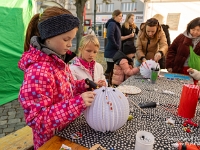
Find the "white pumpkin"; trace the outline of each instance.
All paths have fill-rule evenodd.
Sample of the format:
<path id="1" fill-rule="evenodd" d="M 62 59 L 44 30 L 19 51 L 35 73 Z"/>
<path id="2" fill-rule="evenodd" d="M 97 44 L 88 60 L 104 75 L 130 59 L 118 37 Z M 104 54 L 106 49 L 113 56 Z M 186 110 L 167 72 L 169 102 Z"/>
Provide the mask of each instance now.
<path id="1" fill-rule="evenodd" d="M 121 92 L 117 89 L 109 87 L 102 87 L 93 91 L 96 93 L 94 101 L 91 106 L 87 108 L 84 112 L 84 115 L 86 120 L 90 127 L 97 131 L 105 132 L 108 131 L 114 131 L 122 127 L 126 122 L 128 118 L 129 114 L 129 103 L 127 97 Z"/>
<path id="2" fill-rule="evenodd" d="M 140 71 L 141 75 L 145 78 L 151 78 L 151 68 L 157 69 L 155 68 L 159 69 L 159 71 L 158 76 L 160 72 L 160 67 L 159 63 L 157 63 L 153 60 L 146 60 L 146 61 L 142 63 L 140 67 Z"/>

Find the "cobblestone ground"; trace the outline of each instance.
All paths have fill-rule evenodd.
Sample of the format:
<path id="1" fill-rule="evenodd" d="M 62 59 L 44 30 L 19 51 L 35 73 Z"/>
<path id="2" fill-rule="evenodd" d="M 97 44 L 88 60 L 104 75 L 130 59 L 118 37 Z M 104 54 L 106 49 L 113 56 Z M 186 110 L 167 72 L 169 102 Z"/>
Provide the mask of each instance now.
<path id="1" fill-rule="evenodd" d="M 24 120 L 24 116 L 22 108 L 20 105 L 20 104 L 17 99 L 10 102 L 1 106 L 0 107 L 0 138 L 23 127 L 26 125 Z"/>
<path id="2" fill-rule="evenodd" d="M 0 106 L 0 138 L 6 136 L 6 135 L 24 127 L 26 124 L 24 119 L 24 115 L 22 107 L 21 108 L 20 104 L 17 99 L 5 104 Z M 103 65 L 104 71 L 106 67 L 106 62 L 104 60 L 104 53 L 99 51 L 96 61 Z"/>

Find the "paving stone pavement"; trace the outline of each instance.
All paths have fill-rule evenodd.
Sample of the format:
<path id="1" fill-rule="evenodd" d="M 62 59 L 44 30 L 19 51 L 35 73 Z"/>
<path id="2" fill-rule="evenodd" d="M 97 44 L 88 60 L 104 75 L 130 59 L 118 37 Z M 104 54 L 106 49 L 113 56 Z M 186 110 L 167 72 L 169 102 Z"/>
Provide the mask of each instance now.
<path id="1" fill-rule="evenodd" d="M 24 115 L 22 107 L 21 108 L 20 104 L 17 99 L 0 106 L 0 138 L 5 136 L 8 135 L 8 134 L 18 130 L 19 129 L 20 129 L 27 125 L 26 124 L 24 119 Z"/>

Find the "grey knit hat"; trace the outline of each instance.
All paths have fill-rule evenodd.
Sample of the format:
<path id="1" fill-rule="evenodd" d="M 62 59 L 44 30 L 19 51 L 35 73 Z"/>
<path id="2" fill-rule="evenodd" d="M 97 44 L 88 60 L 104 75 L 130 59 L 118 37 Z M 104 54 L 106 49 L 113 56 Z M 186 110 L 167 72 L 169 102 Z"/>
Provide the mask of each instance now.
<path id="1" fill-rule="evenodd" d="M 72 30 L 76 27 L 79 27 L 80 22 L 78 18 L 70 14 L 62 14 L 64 15 L 55 16 L 43 21 L 38 24 L 38 28 L 40 35 L 41 39 L 44 40 L 48 38 L 50 38 L 61 34 Z"/>

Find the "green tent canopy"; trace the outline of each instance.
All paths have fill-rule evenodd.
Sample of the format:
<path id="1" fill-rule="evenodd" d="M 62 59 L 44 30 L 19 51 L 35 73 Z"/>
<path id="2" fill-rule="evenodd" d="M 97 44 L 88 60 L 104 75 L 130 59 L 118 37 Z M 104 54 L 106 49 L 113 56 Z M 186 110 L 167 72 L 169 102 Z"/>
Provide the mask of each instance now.
<path id="1" fill-rule="evenodd" d="M 26 28 L 33 14 L 33 9 L 32 0 L 4 0 L 6 1 L 1 0 L 0 3 L 0 58 L 1 61 L 0 66 L 0 105 L 2 105 L 15 99 L 18 97 L 19 89 L 22 83 L 23 79 L 23 73 L 18 67 L 18 62 L 23 52 L 25 33 Z"/>

